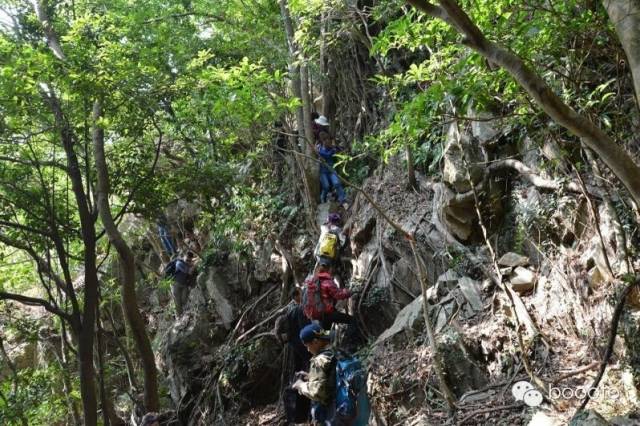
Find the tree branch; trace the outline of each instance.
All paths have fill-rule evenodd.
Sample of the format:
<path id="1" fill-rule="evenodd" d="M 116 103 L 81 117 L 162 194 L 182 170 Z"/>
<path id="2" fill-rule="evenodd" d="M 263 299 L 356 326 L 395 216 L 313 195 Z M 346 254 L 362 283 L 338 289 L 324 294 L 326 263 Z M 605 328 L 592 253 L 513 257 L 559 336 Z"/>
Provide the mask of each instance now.
<path id="1" fill-rule="evenodd" d="M 0 300 L 11 300 L 30 306 L 40 306 L 47 310 L 47 311 L 56 315 L 68 322 L 71 323 L 71 316 L 62 310 L 58 307 L 50 303 L 43 299 L 25 296 L 18 294 L 1 291 L 0 294 Z"/>
<path id="2" fill-rule="evenodd" d="M 407 0 L 409 4 L 431 16 L 441 19 L 448 23 L 464 36 L 463 44 L 478 52 L 489 61 L 504 68 L 513 78 L 552 119 L 580 138 L 582 142 L 596 153 L 624 185 L 636 203 L 640 205 L 640 169 L 629 155 L 610 137 L 602 130 L 587 118 L 579 114 L 559 98 L 545 81 L 518 56 L 499 44 L 489 41 L 454 0 L 440 0 L 440 6 L 436 6 L 424 0 Z"/>
<path id="3" fill-rule="evenodd" d="M 64 62 L 66 58 L 59 42 L 57 35 L 53 29 L 50 18 L 47 14 L 46 9 L 47 7 L 46 0 L 32 0 L 32 4 L 36 13 L 36 15 L 43 28 L 48 45 L 56 57 Z"/>

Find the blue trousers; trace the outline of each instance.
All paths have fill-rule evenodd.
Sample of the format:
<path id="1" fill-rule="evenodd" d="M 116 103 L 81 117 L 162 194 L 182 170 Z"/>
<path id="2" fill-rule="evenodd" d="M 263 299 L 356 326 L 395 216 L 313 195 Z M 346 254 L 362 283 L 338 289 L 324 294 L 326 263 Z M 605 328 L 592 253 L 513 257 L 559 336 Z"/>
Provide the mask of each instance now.
<path id="1" fill-rule="evenodd" d="M 162 225 L 158 225 L 158 231 L 160 239 L 163 245 L 169 256 L 173 256 L 176 252 L 176 250 L 174 246 L 168 231 L 166 227 Z"/>
<path id="2" fill-rule="evenodd" d="M 346 198 L 344 190 L 338 177 L 335 171 L 328 171 L 320 170 L 321 196 L 321 203 L 327 202 L 327 196 L 331 189 L 331 185 L 336 190 L 338 201 L 340 204 L 344 203 Z"/>

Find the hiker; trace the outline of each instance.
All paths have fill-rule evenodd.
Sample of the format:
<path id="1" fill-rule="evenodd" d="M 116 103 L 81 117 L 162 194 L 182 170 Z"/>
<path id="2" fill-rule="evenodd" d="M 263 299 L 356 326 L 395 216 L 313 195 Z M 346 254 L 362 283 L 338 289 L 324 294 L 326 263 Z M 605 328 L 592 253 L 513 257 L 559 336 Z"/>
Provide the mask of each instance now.
<path id="1" fill-rule="evenodd" d="M 158 414 L 159 413 L 152 412 L 148 412 L 150 413 L 145 414 L 141 420 L 140 426 L 160 426 L 160 418 Z"/>
<path id="2" fill-rule="evenodd" d="M 307 349 L 313 356 L 310 362 L 309 373 L 298 373 L 299 378 L 291 387 L 311 399 L 312 403 L 311 413 L 313 425 L 344 426 L 358 426 L 367 425 L 370 411 L 366 390 L 366 374 L 360 362 L 354 357 L 344 352 L 332 348 L 329 332 L 323 329 L 315 322 L 304 327 L 300 333 L 300 338 Z"/>
<path id="3" fill-rule="evenodd" d="M 175 255 L 176 251 L 175 247 L 172 241 L 171 236 L 168 230 L 167 220 L 164 215 L 160 215 L 157 221 L 157 225 L 159 237 L 166 251 L 170 258 L 171 258 Z"/>
<path id="4" fill-rule="evenodd" d="M 301 394 L 309 398 L 312 402 L 311 414 L 313 425 L 330 425 L 335 416 L 335 396 L 336 392 L 335 367 L 335 354 L 330 344 L 330 336 L 328 331 L 324 330 L 315 322 L 304 327 L 300 332 L 300 339 L 306 348 L 312 355 L 308 374 L 301 374 L 299 379 L 291 386 Z"/>
<path id="5" fill-rule="evenodd" d="M 292 299 L 286 311 L 277 319 L 274 331 L 278 339 L 282 344 L 287 343 L 294 354 L 294 371 L 307 370 L 310 356 L 299 338 L 299 333 L 302 328 L 311 322 L 305 315 L 301 304 L 302 294 L 300 287 L 296 287 L 292 293 Z"/>
<path id="6" fill-rule="evenodd" d="M 320 264 L 316 273 L 305 281 L 303 292 L 303 309 L 306 316 L 310 319 L 319 322 L 325 330 L 329 330 L 334 323 L 341 323 L 355 326 L 355 319 L 350 315 L 341 312 L 336 309 L 335 305 L 337 301 L 347 299 L 352 296 L 350 290 L 338 287 L 335 282 L 329 266 Z"/>
<path id="7" fill-rule="evenodd" d="M 340 180 L 336 172 L 333 167 L 334 163 L 334 156 L 340 150 L 334 145 L 334 141 L 328 131 L 321 130 L 318 138 L 319 142 L 316 146 L 317 153 L 321 160 L 319 173 L 320 177 L 321 191 L 320 202 L 325 204 L 332 185 L 336 192 L 339 204 L 343 206 L 345 210 L 348 208 L 345 193 Z"/>
<path id="8" fill-rule="evenodd" d="M 315 141 L 318 142 L 319 140 L 319 135 L 321 131 L 329 132 L 330 128 L 329 127 L 329 123 L 327 119 L 324 115 L 320 115 L 316 112 L 313 112 L 311 116 L 312 120 L 312 131 Z"/>
<path id="9" fill-rule="evenodd" d="M 171 286 L 171 290 L 175 304 L 177 317 L 181 316 L 188 298 L 191 281 L 193 277 L 193 252 L 189 252 L 182 258 L 178 257 L 170 262 L 165 268 L 165 276 L 173 279 Z"/>
<path id="10" fill-rule="evenodd" d="M 295 371 L 308 371 L 311 356 L 300 339 L 299 332 L 311 322 L 305 315 L 301 303 L 301 292 L 300 288 L 296 286 L 293 291 L 292 296 L 292 300 L 287 309 L 276 321 L 274 331 L 280 343 L 288 345 L 289 352 L 291 355 L 293 367 L 287 374 L 289 382 L 293 380 Z M 282 396 L 287 421 L 291 423 L 303 423 L 309 421 L 310 404 L 310 400 L 306 397 L 300 394 L 289 386 L 284 391 Z"/>
<path id="11" fill-rule="evenodd" d="M 342 250 L 346 243 L 346 237 L 341 228 L 341 217 L 339 213 L 329 213 L 325 222 L 321 227 L 321 233 L 314 252 L 318 263 L 331 267 L 333 271 L 334 275 L 338 276 L 341 269 L 341 258 Z"/>

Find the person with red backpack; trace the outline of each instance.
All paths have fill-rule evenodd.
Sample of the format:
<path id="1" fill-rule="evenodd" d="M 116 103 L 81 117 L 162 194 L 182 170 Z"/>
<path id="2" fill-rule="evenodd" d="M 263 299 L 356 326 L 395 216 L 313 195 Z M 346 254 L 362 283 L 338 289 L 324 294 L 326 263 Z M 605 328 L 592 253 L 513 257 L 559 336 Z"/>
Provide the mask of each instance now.
<path id="1" fill-rule="evenodd" d="M 337 301 L 348 299 L 352 295 L 350 290 L 338 287 L 330 271 L 330 266 L 321 263 L 316 274 L 306 280 L 303 289 L 302 304 L 305 315 L 313 321 L 318 321 L 324 330 L 329 330 L 334 323 L 339 323 L 346 324 L 351 328 L 356 327 L 355 317 L 341 312 L 336 309 L 335 305 Z"/>

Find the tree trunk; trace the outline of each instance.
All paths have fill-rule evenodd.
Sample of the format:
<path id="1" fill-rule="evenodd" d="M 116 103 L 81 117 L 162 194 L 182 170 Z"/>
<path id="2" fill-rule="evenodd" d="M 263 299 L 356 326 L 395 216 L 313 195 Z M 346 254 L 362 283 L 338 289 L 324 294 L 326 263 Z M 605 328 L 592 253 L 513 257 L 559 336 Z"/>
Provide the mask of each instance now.
<path id="1" fill-rule="evenodd" d="M 448 23 L 461 34 L 465 36 L 464 43 L 479 53 L 492 63 L 499 65 L 512 75 L 515 80 L 552 119 L 580 138 L 585 145 L 593 150 L 620 180 L 628 190 L 636 204 L 640 204 L 640 169 L 626 152 L 611 138 L 597 126 L 563 102 L 551 89 L 541 77 L 525 64 L 523 60 L 510 51 L 498 44 L 487 40 L 480 30 L 454 0 L 440 0 L 441 6 L 436 6 L 424 0 L 407 0 L 409 4 L 426 13 Z"/>
<path id="2" fill-rule="evenodd" d="M 614 26 L 619 39 L 626 54 L 634 85 L 636 104 L 640 109 L 640 0 L 604 0 L 603 3 L 610 19 Z"/>
<path id="3" fill-rule="evenodd" d="M 407 171 L 408 185 L 410 189 L 417 189 L 417 184 L 415 175 L 415 171 L 413 161 L 413 155 L 412 150 L 410 144 L 407 143 L 405 146 L 405 151 L 407 166 Z"/>
<path id="4" fill-rule="evenodd" d="M 65 337 L 66 329 L 62 325 L 60 329 L 61 335 L 60 356 L 56 356 L 62 372 L 63 390 L 66 402 L 73 421 L 73 425 L 77 426 L 81 425 L 80 417 L 77 405 L 71 395 L 73 388 L 69 372 L 68 349 L 67 341 Z"/>
<path id="5" fill-rule="evenodd" d="M 291 88 L 293 96 L 302 101 L 302 83 L 300 73 L 300 67 L 296 65 L 297 57 L 297 48 L 295 42 L 295 35 L 292 21 L 287 4 L 287 0 L 279 0 L 281 15 L 285 29 L 286 36 L 289 53 L 289 72 L 291 83 Z M 296 160 L 301 167 L 301 173 L 305 190 L 303 196 L 305 199 L 305 206 L 310 223 L 315 223 L 314 205 L 314 193 L 312 180 L 313 176 L 308 173 L 307 161 L 296 154 Z M 304 135 L 305 123 L 305 116 L 302 104 L 296 110 L 297 131 L 298 139 L 294 145 L 294 151 L 305 153 L 308 145 L 305 141 Z M 305 85 L 308 88 L 308 79 Z"/>
<path id="6" fill-rule="evenodd" d="M 102 117 L 100 102 L 95 101 L 93 111 L 94 128 L 93 135 L 94 155 L 95 159 L 97 176 L 97 204 L 102 222 L 111 244 L 115 247 L 120 259 L 122 277 L 121 281 L 122 285 L 121 292 L 122 303 L 125 316 L 140 355 L 144 372 L 144 402 L 146 411 L 157 411 L 159 407 L 157 375 L 154 353 L 147 335 L 143 318 L 138 307 L 135 289 L 135 261 L 134 256 L 130 248 L 123 238 L 116 225 L 111 212 L 108 198 L 110 190 L 109 185 L 109 178 L 104 149 L 104 132 L 96 122 Z"/>
<path id="7" fill-rule="evenodd" d="M 73 329 L 78 339 L 78 353 L 80 388 L 83 405 L 85 426 L 97 426 L 97 404 L 95 380 L 95 372 L 93 364 L 93 351 L 95 331 L 98 281 L 96 259 L 96 238 L 93 215 L 89 209 L 78 158 L 75 149 L 75 136 L 72 129 L 63 112 L 59 101 L 54 94 L 43 94 L 43 98 L 50 108 L 54 116 L 55 122 L 62 141 L 67 161 L 67 172 L 77 205 L 81 228 L 81 233 L 84 245 L 83 263 L 84 267 L 84 282 L 83 315 L 75 309 L 71 319 Z"/>

